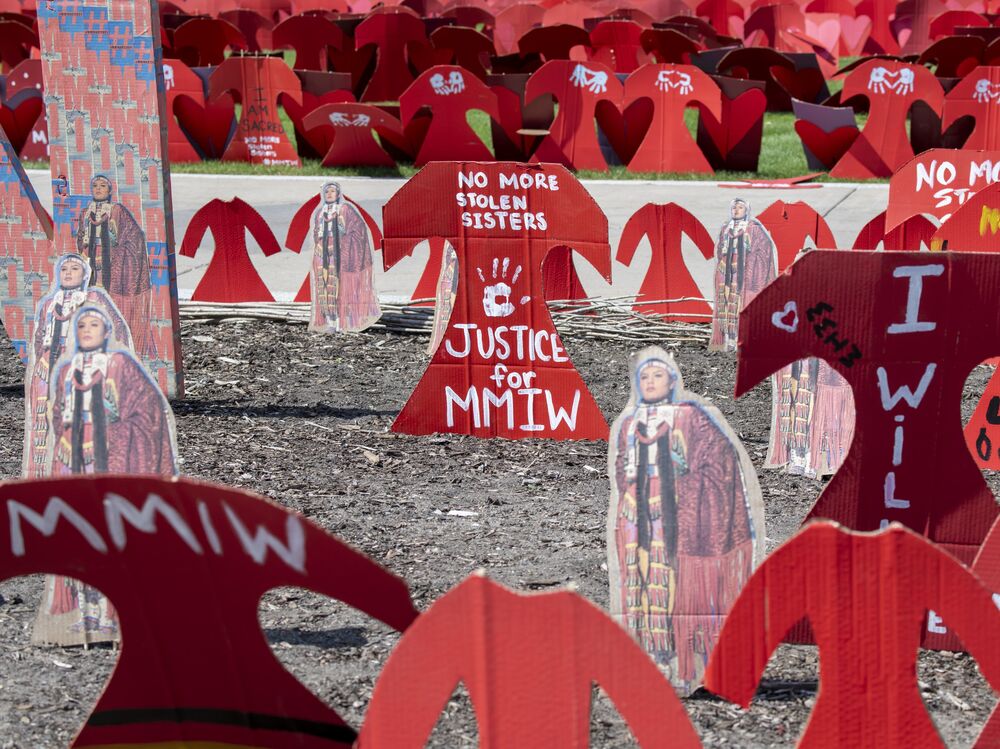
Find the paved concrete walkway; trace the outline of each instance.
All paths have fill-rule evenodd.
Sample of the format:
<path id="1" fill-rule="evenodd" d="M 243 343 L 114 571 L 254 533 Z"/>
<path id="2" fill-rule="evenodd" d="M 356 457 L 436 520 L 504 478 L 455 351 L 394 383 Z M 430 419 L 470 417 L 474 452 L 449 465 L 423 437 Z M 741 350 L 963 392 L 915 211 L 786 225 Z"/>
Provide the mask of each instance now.
<path id="1" fill-rule="evenodd" d="M 760 189 L 720 187 L 718 183 L 693 181 L 653 181 L 583 180 L 584 184 L 608 216 L 611 246 L 614 253 L 624 224 L 644 203 L 676 202 L 694 214 L 714 237 L 728 214 L 728 202 L 738 195 L 749 199 L 754 211 L 760 212 L 775 200 L 803 201 L 813 206 L 828 222 L 840 246 L 850 247 L 862 226 L 886 207 L 889 187 L 884 184 L 825 184 L 815 189 Z M 269 224 L 281 245 L 291 219 L 302 203 L 318 192 L 324 177 L 274 177 L 176 174 L 172 178 L 175 233 L 178 248 L 193 214 L 213 197 L 227 200 L 238 196 L 255 207 Z M 308 272 L 309 256 L 285 251 L 266 259 L 248 236 L 252 260 L 277 300 L 291 300 Z M 611 296 L 635 294 L 648 266 L 650 249 L 644 239 L 630 268 L 613 263 L 613 284 L 609 286 L 585 261 L 577 259 L 577 270 L 590 296 Z M 381 262 L 376 262 L 375 285 L 383 299 L 397 301 L 409 299 L 426 261 L 428 251 L 425 245 L 386 274 L 381 270 Z M 381 223 L 381 207 L 406 180 L 400 179 L 352 178 L 339 178 L 346 194 L 359 203 Z M 208 233 L 196 258 L 177 257 L 180 298 L 189 297 L 199 282 L 210 259 L 213 243 Z M 684 252 L 695 278 L 707 296 L 710 291 L 710 268 L 691 243 Z M 33 171 L 28 174 L 43 203 L 51 210 L 51 190 L 48 172 Z"/>

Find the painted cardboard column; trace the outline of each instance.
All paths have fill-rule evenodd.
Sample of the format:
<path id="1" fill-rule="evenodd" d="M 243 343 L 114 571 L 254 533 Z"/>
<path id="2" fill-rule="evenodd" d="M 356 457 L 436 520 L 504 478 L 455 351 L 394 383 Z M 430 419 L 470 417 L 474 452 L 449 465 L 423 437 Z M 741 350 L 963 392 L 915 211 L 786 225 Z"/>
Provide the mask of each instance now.
<path id="1" fill-rule="evenodd" d="M 181 396 L 183 392 L 169 172 L 167 157 L 167 119 L 160 115 L 166 111 L 157 0 L 107 0 L 101 3 L 76 0 L 50 0 L 39 4 L 38 18 L 50 143 L 50 159 L 54 196 L 54 237 L 56 254 L 67 252 L 102 253 L 109 258 L 107 272 L 95 267 L 95 283 L 107 289 L 129 323 L 138 354 L 168 397 Z"/>

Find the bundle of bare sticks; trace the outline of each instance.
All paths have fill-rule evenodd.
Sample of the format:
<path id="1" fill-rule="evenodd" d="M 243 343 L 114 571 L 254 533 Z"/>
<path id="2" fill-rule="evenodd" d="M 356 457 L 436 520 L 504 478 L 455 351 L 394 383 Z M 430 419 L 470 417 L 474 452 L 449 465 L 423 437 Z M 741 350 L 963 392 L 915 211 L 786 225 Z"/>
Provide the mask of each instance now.
<path id="1" fill-rule="evenodd" d="M 683 317 L 705 317 L 705 323 L 678 322 L 671 319 L 677 315 L 645 314 L 637 310 L 666 302 L 688 301 L 692 298 L 635 302 L 635 297 L 622 297 L 548 301 L 548 306 L 560 335 L 597 339 L 648 342 L 708 341 L 710 315 L 683 315 Z M 250 319 L 277 321 L 292 324 L 307 324 L 309 317 L 309 304 L 289 302 L 245 303 L 216 303 L 180 301 L 180 311 L 182 320 L 214 323 Z M 382 317 L 369 331 L 427 335 L 431 334 L 434 311 L 432 306 L 415 306 L 432 300 L 414 300 L 407 304 L 381 302 Z"/>

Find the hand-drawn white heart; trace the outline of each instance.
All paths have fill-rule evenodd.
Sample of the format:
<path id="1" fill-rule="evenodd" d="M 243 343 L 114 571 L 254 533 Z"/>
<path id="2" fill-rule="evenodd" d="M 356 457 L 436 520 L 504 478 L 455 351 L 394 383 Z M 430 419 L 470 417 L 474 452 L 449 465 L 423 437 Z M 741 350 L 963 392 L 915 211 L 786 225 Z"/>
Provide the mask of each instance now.
<path id="1" fill-rule="evenodd" d="M 783 309 L 772 314 L 771 321 L 774 326 L 789 333 L 793 333 L 797 331 L 799 319 L 796 302 L 793 300 L 786 303 Z"/>

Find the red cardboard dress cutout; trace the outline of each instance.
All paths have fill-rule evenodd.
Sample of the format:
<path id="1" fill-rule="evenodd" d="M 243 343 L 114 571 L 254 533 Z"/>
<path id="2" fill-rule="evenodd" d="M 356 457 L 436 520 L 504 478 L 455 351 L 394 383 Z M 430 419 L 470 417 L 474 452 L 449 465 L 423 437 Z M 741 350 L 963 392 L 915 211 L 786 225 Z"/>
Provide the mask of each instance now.
<path id="1" fill-rule="evenodd" d="M 300 166 L 300 161 L 295 149 L 289 141 L 278 115 L 278 94 L 286 95 L 301 104 L 301 84 L 299 79 L 281 59 L 268 57 L 229 57 L 213 72 L 209 81 L 210 98 L 214 100 L 230 91 L 238 91 L 242 110 L 236 133 L 222 159 L 229 161 L 245 161 L 255 164 Z"/>
<path id="2" fill-rule="evenodd" d="M 714 241 L 702 224 L 690 213 L 675 203 L 661 204 L 647 203 L 629 218 L 623 229 L 617 249 L 616 260 L 626 266 L 631 265 L 638 245 L 644 236 L 648 238 L 652 251 L 650 264 L 639 290 L 635 311 L 645 314 L 663 314 L 682 322 L 704 322 L 711 317 L 711 307 L 691 275 L 682 255 L 682 234 L 692 240 L 707 262 L 714 255 Z"/>
<path id="3" fill-rule="evenodd" d="M 1000 88 L 1000 67 L 979 66 L 965 75 L 959 83 L 947 93 L 944 101 L 941 127 L 944 131 L 958 118 L 969 115 L 975 117 L 975 127 L 963 145 L 963 149 L 1000 149 Z"/>
<path id="4" fill-rule="evenodd" d="M 895 520 L 925 535 L 968 564 L 999 513 L 996 502 L 966 448 L 958 409 L 968 372 L 988 357 L 1000 353 L 1000 306 L 996 302 L 1000 255 L 958 253 L 871 253 L 814 251 L 805 254 L 755 298 L 741 314 L 736 395 L 741 395 L 782 366 L 809 356 L 823 358 L 852 385 L 856 415 L 855 437 L 840 470 L 832 477 L 808 517 L 832 519 L 856 530 L 871 531 Z"/>
<path id="5" fill-rule="evenodd" d="M 174 102 L 179 95 L 184 95 L 192 99 L 197 105 L 204 106 L 205 102 L 203 81 L 194 71 L 180 60 L 165 60 L 163 66 L 166 94 L 166 110 L 168 122 L 168 137 L 169 157 L 172 162 L 196 162 L 202 160 L 182 130 L 174 112 Z"/>
<path id="6" fill-rule="evenodd" d="M 937 228 L 934 224 L 921 214 L 913 216 L 891 230 L 886 232 L 886 212 L 882 212 L 866 224 L 861 230 L 856 238 L 852 248 L 856 250 L 878 250 L 881 243 L 884 251 L 919 251 L 924 248 L 929 249 L 931 240 Z"/>
<path id="7" fill-rule="evenodd" d="M 405 128 L 424 106 L 431 110 L 431 122 L 414 162 L 414 166 L 422 166 L 430 161 L 450 159 L 474 161 L 492 159 L 493 155 L 468 123 L 467 116 L 470 110 L 481 110 L 497 121 L 500 117 L 496 95 L 479 79 L 459 66 L 439 65 L 426 70 L 414 81 L 400 97 L 400 116 Z"/>
<path id="8" fill-rule="evenodd" d="M 275 301 L 251 261 L 246 244 L 246 231 L 250 232 L 267 257 L 280 252 L 281 248 L 267 224 L 254 208 L 237 197 L 230 201 L 212 200 L 197 211 L 191 219 L 182 243 L 180 254 L 190 258 L 195 256 L 206 231 L 211 230 L 215 247 L 211 261 L 192 297 L 196 301 L 235 303 L 244 302 Z"/>
<path id="9" fill-rule="evenodd" d="M 612 70 L 598 63 L 579 63 L 568 60 L 554 60 L 546 63 L 532 75 L 526 86 L 524 99 L 526 104 L 545 94 L 552 94 L 558 102 L 558 112 L 548 134 L 539 145 L 532 158 L 532 162 L 555 162 L 571 168 L 607 171 L 607 164 L 598 142 L 594 121 L 598 103 L 606 100 L 618 109 L 623 95 L 623 88 Z"/>
<path id="10" fill-rule="evenodd" d="M 383 207 L 383 259 L 387 271 L 424 239 L 440 236 L 453 246 L 458 255 L 459 281 L 454 308 L 441 346 L 394 424 L 393 431 L 412 434 L 447 432 L 482 437 L 584 439 L 607 439 L 609 426 L 566 353 L 545 305 L 542 266 L 551 247 L 571 247 L 610 280 L 610 248 L 607 241 L 607 220 L 597 203 L 564 167 L 548 164 L 534 166 L 507 162 L 485 163 L 431 163 L 408 181 Z"/>
<path id="11" fill-rule="evenodd" d="M 588 747 L 592 684 L 598 684 L 613 702 L 640 746 L 697 749 L 702 746 L 678 697 L 651 660 L 626 632 L 603 612 L 577 594 L 569 591 L 520 595 L 475 574 L 441 597 L 411 626 L 392 653 L 377 682 L 358 741 L 358 749 L 418 749 L 425 746 L 439 716 L 459 683 L 465 685 L 475 709 L 482 749 L 513 747 Z"/>
<path id="12" fill-rule="evenodd" d="M 917 681 L 916 660 L 927 609 L 935 610 L 956 630 L 989 683 L 1000 691 L 1000 616 L 989 591 L 967 568 L 914 532 L 895 524 L 879 534 L 850 533 L 831 522 L 817 522 L 808 526 L 766 558 L 747 583 L 728 616 L 706 671 L 705 685 L 711 692 L 748 707 L 771 655 L 797 621 L 807 616 L 819 645 L 820 683 L 815 704 L 798 747 L 813 749 L 911 747 L 944 747 L 924 704 Z"/>
<path id="13" fill-rule="evenodd" d="M 361 97 L 361 101 L 370 102 L 396 101 L 414 79 L 407 65 L 407 48 L 410 43 L 426 43 L 426 31 L 423 23 L 417 15 L 407 8 L 388 8 L 380 12 L 370 14 L 355 30 L 355 45 L 358 50 L 369 44 L 376 45 L 375 68 Z"/>
<path id="14" fill-rule="evenodd" d="M 940 83 L 927 68 L 884 59 L 874 59 L 860 65 L 852 70 L 845 81 L 840 100 L 844 102 L 855 96 L 865 96 L 869 102 L 869 115 L 865 127 L 830 173 L 832 177 L 855 178 L 888 177 L 914 155 L 906 131 L 907 116 L 912 105 L 918 101 L 924 102 L 938 113 L 942 108 L 944 97 Z"/>
<path id="15" fill-rule="evenodd" d="M 322 161 L 323 167 L 356 166 L 376 166 L 395 168 L 396 162 L 375 138 L 376 132 L 381 139 L 404 140 L 403 127 L 397 119 L 380 108 L 371 104 L 345 103 L 323 105 L 303 118 L 303 125 L 307 132 L 317 128 L 329 126 L 332 131 L 332 141 Z"/>
<path id="16" fill-rule="evenodd" d="M 836 247 L 837 243 L 825 219 L 808 204 L 804 202 L 787 203 L 780 200 L 773 203 L 756 216 L 770 234 L 775 245 L 777 254 L 777 273 L 781 273 L 793 262 L 801 250 L 807 246 L 807 242 L 811 239 L 811 247 Z"/>
<path id="17" fill-rule="evenodd" d="M 624 108 L 641 99 L 648 99 L 653 106 L 653 119 L 640 145 L 628 165 L 629 171 L 646 172 L 689 172 L 712 173 L 712 168 L 692 138 L 684 120 L 685 107 L 694 101 L 721 121 L 721 90 L 708 74 L 691 65 L 646 64 L 630 75 L 624 85 Z"/>
<path id="18" fill-rule="evenodd" d="M 331 708 L 300 684 L 275 658 L 260 629 L 257 606 L 264 592 L 283 585 L 303 588 L 339 600 L 401 631 L 417 617 L 404 582 L 301 516 L 251 493 L 185 479 L 98 476 L 81 478 L 6 483 L 3 527 L 10 529 L 10 542 L 0 555 L 0 579 L 45 572 L 69 576 L 101 590 L 113 601 L 121 622 L 123 644 L 116 669 L 73 746 L 209 745 L 220 746 L 351 747 L 356 733 Z M 191 625 L 191 611 L 200 611 L 198 626 Z"/>
<path id="19" fill-rule="evenodd" d="M 943 149 L 931 149 L 916 156 L 896 171 L 890 179 L 886 223 L 890 231 L 909 218 L 923 214 L 934 217 L 940 222 L 944 221 L 978 191 L 988 185 L 1000 180 L 1000 150 L 990 151 Z"/>

